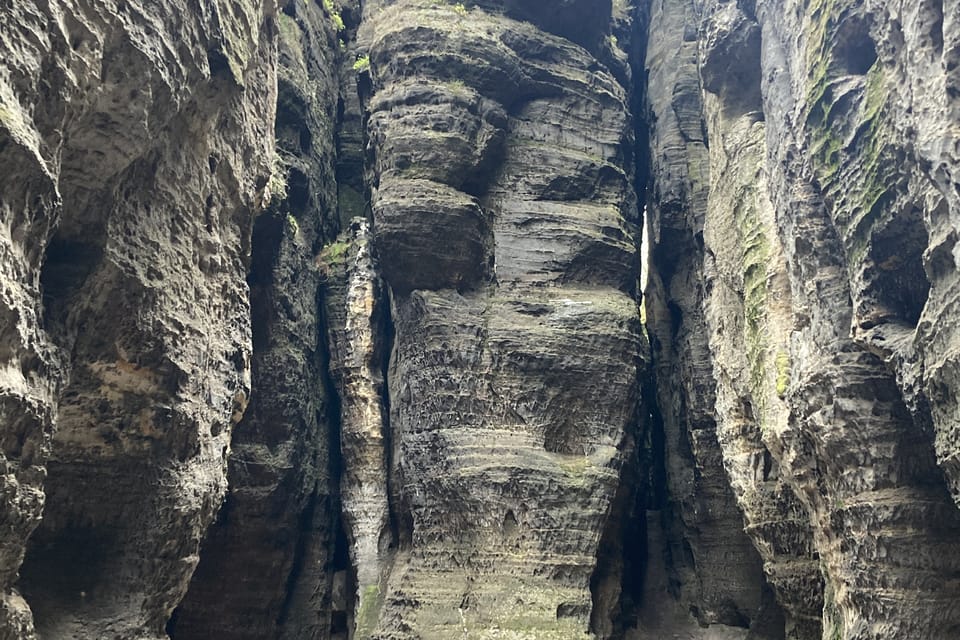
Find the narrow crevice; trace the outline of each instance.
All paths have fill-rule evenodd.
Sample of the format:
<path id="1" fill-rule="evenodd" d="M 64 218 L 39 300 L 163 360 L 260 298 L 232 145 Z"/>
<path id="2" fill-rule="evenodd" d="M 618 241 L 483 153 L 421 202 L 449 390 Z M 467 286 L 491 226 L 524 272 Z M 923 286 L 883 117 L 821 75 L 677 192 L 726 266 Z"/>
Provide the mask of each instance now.
<path id="1" fill-rule="evenodd" d="M 382 306 L 381 323 L 382 348 L 379 355 L 383 385 L 381 397 L 383 409 L 382 430 L 387 472 L 386 486 L 389 503 L 389 523 L 393 544 L 398 549 L 408 549 L 412 546 L 413 524 L 409 509 L 403 507 L 402 493 L 400 487 L 396 486 L 396 479 L 393 472 L 395 463 L 395 444 L 390 422 L 391 408 L 391 399 L 389 391 L 389 371 L 395 343 L 395 329 L 388 297 L 382 292 L 379 301 Z"/>
<path id="2" fill-rule="evenodd" d="M 625 463 L 621 472 L 620 483 L 611 505 L 598 547 L 595 567 L 590 582 L 592 605 L 589 630 L 599 638 L 608 639 L 624 638 L 627 630 L 633 626 L 642 598 L 647 549 L 645 508 L 646 496 L 639 472 L 640 451 L 635 449 L 633 454 Z"/>
<path id="3" fill-rule="evenodd" d="M 339 516 L 336 523 L 336 534 L 331 566 L 328 573 L 332 578 L 331 597 L 330 640 L 346 640 L 350 637 L 355 624 L 357 581 L 357 572 L 350 560 L 349 544 L 342 515 L 338 507 Z"/>
<path id="4" fill-rule="evenodd" d="M 933 20 L 929 27 L 929 33 L 932 44 L 937 55 L 942 55 L 944 50 L 944 4 L 943 0 L 928 0 Z"/>
<path id="5" fill-rule="evenodd" d="M 330 327 L 324 301 L 324 289 L 319 287 L 315 301 L 317 317 L 319 371 L 326 401 L 323 406 L 324 414 L 319 423 L 327 425 L 328 477 L 329 485 L 325 487 L 317 486 L 308 509 L 312 509 L 323 494 L 330 496 L 328 530 L 334 532 L 329 541 L 328 557 L 331 571 L 326 571 L 327 592 L 331 594 L 329 627 L 332 633 L 338 610 L 348 615 L 352 611 L 353 585 L 356 581 L 355 572 L 349 560 L 349 546 L 345 531 L 340 490 L 344 469 L 341 445 L 342 421 L 342 403 L 339 392 L 330 372 L 331 355 L 330 350 Z M 281 620 L 285 620 L 298 588 L 298 576 L 305 556 L 303 552 L 309 542 L 313 530 L 312 517 L 301 531 L 296 560 L 288 584 Z M 346 601 L 338 602 L 333 587 L 338 575 L 346 576 L 341 592 Z"/>
<path id="6" fill-rule="evenodd" d="M 633 32 L 630 39 L 629 64 L 631 68 L 632 84 L 630 89 L 629 104 L 632 116 L 634 139 L 634 187 L 638 203 L 645 203 L 651 175 L 649 151 L 650 147 L 650 126 L 648 121 L 646 88 L 648 83 L 646 67 L 646 56 L 650 10 L 649 3 L 639 2 L 633 5 Z M 639 225 L 642 229 L 645 224 L 646 208 L 641 206 Z"/>
<path id="7" fill-rule="evenodd" d="M 667 486 L 666 441 L 664 425 L 658 402 L 654 377 L 650 375 L 642 386 L 643 406 L 649 411 L 640 439 L 641 445 L 638 449 L 638 464 L 646 473 L 640 494 L 645 510 L 661 510 L 666 508 L 669 499 Z"/>
<path id="8" fill-rule="evenodd" d="M 285 596 L 278 613 L 276 623 L 278 628 L 282 627 L 287 621 L 299 579 L 303 571 L 304 563 L 313 528 L 314 516 L 318 499 L 317 491 L 315 487 L 313 494 L 299 517 L 297 529 L 297 540 L 294 548 L 291 567 L 286 580 Z"/>
<path id="9" fill-rule="evenodd" d="M 278 259 L 284 231 L 284 222 L 277 211 L 263 213 L 256 219 L 252 236 L 250 266 L 247 277 L 247 282 L 250 292 L 252 343 L 254 353 L 260 353 L 266 350 L 271 332 L 271 306 L 268 300 L 274 279 L 273 272 Z"/>

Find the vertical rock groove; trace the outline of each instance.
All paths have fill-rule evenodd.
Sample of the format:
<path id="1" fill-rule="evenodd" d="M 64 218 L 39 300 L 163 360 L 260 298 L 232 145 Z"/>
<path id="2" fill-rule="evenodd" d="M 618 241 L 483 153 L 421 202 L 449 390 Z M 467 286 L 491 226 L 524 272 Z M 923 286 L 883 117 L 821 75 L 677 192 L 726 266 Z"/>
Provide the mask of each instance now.
<path id="1" fill-rule="evenodd" d="M 764 579 L 758 554 L 743 530 L 743 521 L 727 476 L 716 407 L 719 391 L 709 347 L 706 300 L 710 294 L 706 273 L 711 256 L 703 244 L 711 189 L 711 151 L 705 134 L 704 107 L 701 91 L 698 42 L 689 35 L 697 31 L 701 18 L 693 2 L 654 3 L 646 56 L 651 175 L 647 201 L 650 272 L 644 302 L 653 340 L 658 399 L 664 427 L 668 505 L 661 515 L 664 539 L 669 544 L 670 570 L 682 606 L 704 624 L 716 623 L 749 627 L 763 604 Z M 748 61 L 756 52 L 741 54 Z"/>
<path id="2" fill-rule="evenodd" d="M 336 29 L 320 4 L 288 3 L 277 16 L 279 57 L 276 135 L 277 149 L 273 157 L 272 200 L 255 222 L 249 278 L 253 335 L 253 392 L 250 405 L 232 435 L 228 474 L 230 487 L 218 519 L 206 535 L 198 568 L 171 627 L 173 638 L 326 638 L 331 626 L 331 574 L 326 568 L 333 564 L 338 498 L 332 464 L 336 455 L 329 437 L 335 426 L 337 404 L 327 377 L 326 336 L 318 300 L 322 277 L 314 262 L 316 248 L 337 232 L 334 132 L 338 91 Z"/>

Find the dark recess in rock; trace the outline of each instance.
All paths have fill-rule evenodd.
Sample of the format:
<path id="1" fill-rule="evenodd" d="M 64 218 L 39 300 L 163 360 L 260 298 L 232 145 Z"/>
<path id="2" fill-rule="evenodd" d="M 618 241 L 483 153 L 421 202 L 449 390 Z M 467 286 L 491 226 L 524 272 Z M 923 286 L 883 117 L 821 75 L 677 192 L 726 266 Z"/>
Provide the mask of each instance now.
<path id="1" fill-rule="evenodd" d="M 868 255 L 871 265 L 865 275 L 867 283 L 866 295 L 874 298 L 877 302 L 876 315 L 861 322 L 861 328 L 871 328 L 871 324 L 889 321 L 902 323 L 909 326 L 916 326 L 927 301 L 930 285 L 923 267 L 922 257 L 928 246 L 927 232 L 916 208 L 907 213 L 901 214 L 874 235 Z"/>

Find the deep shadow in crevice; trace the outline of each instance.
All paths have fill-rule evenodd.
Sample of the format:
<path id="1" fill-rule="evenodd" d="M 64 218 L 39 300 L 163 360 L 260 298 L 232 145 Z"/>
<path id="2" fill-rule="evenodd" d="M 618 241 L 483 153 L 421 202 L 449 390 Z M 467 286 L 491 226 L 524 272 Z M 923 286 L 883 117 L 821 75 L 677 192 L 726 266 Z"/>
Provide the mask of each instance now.
<path id="1" fill-rule="evenodd" d="M 61 229 L 53 237 L 47 247 L 40 275 L 43 307 L 43 320 L 44 328 L 55 335 L 61 333 L 69 310 L 71 297 L 80 289 L 87 278 L 101 260 L 103 253 L 102 243 L 91 242 L 81 237 L 70 237 Z M 91 237 L 97 237 L 96 233 L 91 231 Z"/>
<path id="2" fill-rule="evenodd" d="M 595 566 L 590 582 L 592 605 L 589 630 L 601 638 L 618 638 L 623 636 L 625 628 L 631 623 L 642 598 L 642 578 L 646 561 L 646 544 L 644 496 L 638 490 L 639 457 L 635 454 L 625 462 L 621 475 L 620 483 L 614 498 L 599 542 Z"/>
<path id="3" fill-rule="evenodd" d="M 867 19 L 860 14 L 846 16 L 838 25 L 833 41 L 834 45 L 832 52 L 832 71 L 839 74 L 856 75 L 865 75 L 877 60 L 877 54 L 876 45 L 870 34 L 870 25 Z"/>
<path id="4" fill-rule="evenodd" d="M 413 521 L 412 512 L 401 490 L 399 478 L 395 476 L 396 468 L 396 448 L 399 444 L 395 439 L 390 423 L 391 407 L 391 397 L 389 391 L 389 371 L 395 343 L 396 331 L 385 283 L 381 283 L 382 288 L 377 298 L 378 312 L 376 317 L 379 323 L 381 340 L 378 344 L 378 357 L 381 368 L 382 382 L 381 398 L 382 402 L 382 423 L 383 445 L 387 456 L 386 460 L 387 476 L 386 480 L 389 505 L 389 523 L 393 544 L 398 549 L 408 549 L 412 546 L 413 534 Z"/>
<path id="5" fill-rule="evenodd" d="M 278 259 L 284 231 L 284 221 L 278 212 L 272 211 L 259 215 L 255 222 L 252 237 L 250 268 L 246 277 L 250 292 L 251 321 L 253 337 L 253 350 L 255 354 L 267 351 L 272 323 L 272 307 L 270 300 L 274 278 L 273 271 Z"/>
<path id="6" fill-rule="evenodd" d="M 878 309 L 862 326 L 866 328 L 882 322 L 889 321 L 913 327 L 918 323 L 928 297 L 930 286 L 923 264 L 923 254 L 928 245 L 928 234 L 918 209 L 896 215 L 885 227 L 873 234 L 868 253 L 869 265 L 865 273 L 867 284 L 866 296 L 876 301 Z"/>
<path id="7" fill-rule="evenodd" d="M 118 577 L 112 576 L 117 545 L 117 533 L 112 527 L 80 524 L 72 524 L 55 531 L 40 530 L 34 535 L 22 566 L 20 588 L 31 605 L 39 630 L 43 630 L 48 623 L 63 616 L 64 611 L 90 613 L 94 610 L 109 609 L 109 604 L 102 601 L 103 586 Z"/>

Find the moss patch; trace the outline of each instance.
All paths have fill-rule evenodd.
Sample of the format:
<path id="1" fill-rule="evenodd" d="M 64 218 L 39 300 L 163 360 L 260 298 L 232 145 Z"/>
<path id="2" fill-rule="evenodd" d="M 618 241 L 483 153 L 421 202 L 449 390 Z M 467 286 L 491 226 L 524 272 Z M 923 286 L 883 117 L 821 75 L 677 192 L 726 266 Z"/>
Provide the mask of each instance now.
<path id="1" fill-rule="evenodd" d="M 887 217 L 886 209 L 897 183 L 897 168 L 888 151 L 890 147 L 886 109 L 890 94 L 889 81 L 881 64 L 875 61 L 866 72 L 862 94 L 847 101 L 848 113 L 837 113 L 839 103 L 833 93 L 834 83 L 851 76 L 834 57 L 836 34 L 840 19 L 851 3 L 847 0 L 812 0 L 808 6 L 805 33 L 807 37 L 807 112 L 806 123 L 814 169 L 826 195 L 833 201 L 833 216 L 842 231 L 849 264 L 855 264 L 863 260 L 874 230 Z M 857 129 L 848 131 L 844 139 L 838 132 L 838 124 L 846 117 Z"/>
<path id="2" fill-rule="evenodd" d="M 742 261 L 744 292 L 744 312 L 748 359 L 750 366 L 750 388 L 759 407 L 758 417 L 763 415 L 765 395 L 763 391 L 765 374 L 765 358 L 767 350 L 767 342 L 765 330 L 767 291 L 767 269 L 770 253 L 769 243 L 756 211 L 750 198 L 744 198 L 745 205 L 739 206 L 735 215 L 742 251 Z"/>
<path id="3" fill-rule="evenodd" d="M 363 589 L 361 596 L 361 603 L 359 609 L 356 614 L 356 632 L 355 637 L 361 639 L 370 637 L 376 630 L 378 625 L 379 613 L 382 604 L 380 596 L 380 591 L 378 585 L 370 585 Z"/>
<path id="4" fill-rule="evenodd" d="M 777 394 L 780 398 L 784 398 L 788 389 L 790 381 L 790 360 L 789 355 L 785 349 L 779 349 L 777 353 L 775 361 L 776 371 L 776 390 Z"/>
<path id="5" fill-rule="evenodd" d="M 328 265 L 342 264 L 348 256 L 351 245 L 350 241 L 336 241 L 325 246 L 321 252 L 319 258 L 322 263 Z"/>
<path id="6" fill-rule="evenodd" d="M 352 66 L 353 70 L 359 73 L 369 70 L 370 66 L 370 59 L 369 55 L 365 55 L 358 57 Z"/>

